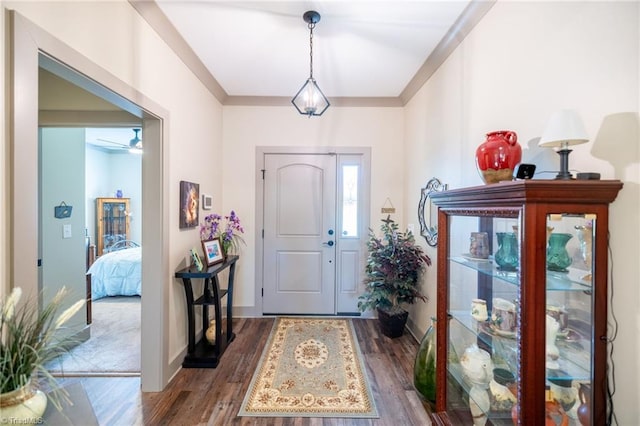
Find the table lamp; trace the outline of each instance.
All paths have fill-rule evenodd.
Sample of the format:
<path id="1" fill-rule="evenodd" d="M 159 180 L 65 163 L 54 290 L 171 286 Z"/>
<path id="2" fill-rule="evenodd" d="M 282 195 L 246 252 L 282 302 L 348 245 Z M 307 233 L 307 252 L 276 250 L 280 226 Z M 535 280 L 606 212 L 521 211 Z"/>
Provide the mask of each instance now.
<path id="1" fill-rule="evenodd" d="M 577 112 L 573 110 L 561 110 L 552 115 L 540 139 L 538 146 L 560 148 L 556 151 L 560 156 L 560 170 L 555 179 L 563 179 L 567 180 L 573 178 L 568 168 L 568 160 L 569 154 L 572 150 L 567 147 L 588 142 L 588 137 L 583 123 Z"/>

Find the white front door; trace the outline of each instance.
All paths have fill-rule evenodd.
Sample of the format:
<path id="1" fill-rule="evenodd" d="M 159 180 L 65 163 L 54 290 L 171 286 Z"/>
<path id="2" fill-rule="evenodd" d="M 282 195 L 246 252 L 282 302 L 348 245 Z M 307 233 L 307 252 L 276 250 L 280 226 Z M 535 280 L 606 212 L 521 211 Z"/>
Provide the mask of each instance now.
<path id="1" fill-rule="evenodd" d="M 335 314 L 336 218 L 336 154 L 266 154 L 264 171 L 264 231 L 263 314 Z"/>

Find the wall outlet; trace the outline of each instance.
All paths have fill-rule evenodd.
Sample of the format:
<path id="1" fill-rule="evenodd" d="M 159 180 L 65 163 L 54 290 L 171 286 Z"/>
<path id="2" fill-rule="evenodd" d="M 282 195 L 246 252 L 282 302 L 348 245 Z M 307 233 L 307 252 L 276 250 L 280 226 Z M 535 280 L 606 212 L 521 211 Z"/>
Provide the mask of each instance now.
<path id="1" fill-rule="evenodd" d="M 72 238 L 72 228 L 71 224 L 64 224 L 63 227 L 63 238 L 65 239 Z"/>

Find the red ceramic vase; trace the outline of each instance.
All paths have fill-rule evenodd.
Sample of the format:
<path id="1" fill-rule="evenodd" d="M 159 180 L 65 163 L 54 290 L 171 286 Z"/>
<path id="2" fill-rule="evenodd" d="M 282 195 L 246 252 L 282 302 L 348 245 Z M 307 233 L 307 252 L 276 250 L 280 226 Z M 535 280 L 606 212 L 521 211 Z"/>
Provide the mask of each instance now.
<path id="1" fill-rule="evenodd" d="M 476 164 L 479 172 L 483 180 L 486 184 L 496 183 L 502 181 L 509 181 L 513 179 L 513 172 L 516 166 L 521 162 L 522 150 L 520 146 L 517 142 L 517 135 L 514 131 L 503 130 L 487 133 L 485 142 L 480 145 L 476 151 Z"/>

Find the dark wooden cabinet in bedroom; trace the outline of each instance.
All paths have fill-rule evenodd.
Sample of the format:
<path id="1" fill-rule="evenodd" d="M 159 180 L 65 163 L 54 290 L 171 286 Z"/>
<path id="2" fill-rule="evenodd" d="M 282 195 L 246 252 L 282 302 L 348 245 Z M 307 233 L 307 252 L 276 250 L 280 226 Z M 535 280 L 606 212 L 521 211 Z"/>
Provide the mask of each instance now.
<path id="1" fill-rule="evenodd" d="M 130 198 L 96 198 L 96 240 L 97 256 L 100 256 L 106 252 L 109 252 L 111 247 L 118 242 L 130 239 L 130 220 L 129 216 L 130 210 Z"/>

